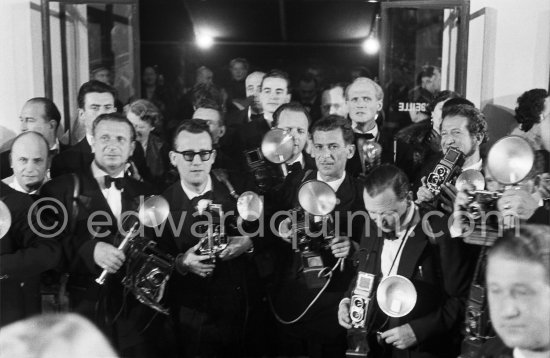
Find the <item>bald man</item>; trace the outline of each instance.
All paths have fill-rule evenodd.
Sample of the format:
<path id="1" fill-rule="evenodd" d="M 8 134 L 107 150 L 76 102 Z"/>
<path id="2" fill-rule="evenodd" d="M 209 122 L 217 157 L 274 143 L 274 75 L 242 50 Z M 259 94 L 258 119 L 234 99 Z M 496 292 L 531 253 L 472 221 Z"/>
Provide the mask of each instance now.
<path id="1" fill-rule="evenodd" d="M 3 182 L 15 190 L 23 193 L 32 195 L 37 193 L 42 184 L 48 180 L 49 158 L 49 145 L 44 136 L 37 132 L 27 131 L 16 137 L 12 144 L 11 149 L 10 161 L 14 174 L 9 177 L 4 179 Z"/>
<path id="2" fill-rule="evenodd" d="M 250 104 L 245 108 L 237 112 L 235 112 L 229 115 L 226 120 L 226 125 L 231 128 L 250 122 L 253 117 L 257 117 L 262 118 L 263 111 L 259 96 L 261 91 L 261 86 L 262 80 L 265 75 L 265 72 L 255 71 L 248 75 L 245 80 L 246 97 Z"/>

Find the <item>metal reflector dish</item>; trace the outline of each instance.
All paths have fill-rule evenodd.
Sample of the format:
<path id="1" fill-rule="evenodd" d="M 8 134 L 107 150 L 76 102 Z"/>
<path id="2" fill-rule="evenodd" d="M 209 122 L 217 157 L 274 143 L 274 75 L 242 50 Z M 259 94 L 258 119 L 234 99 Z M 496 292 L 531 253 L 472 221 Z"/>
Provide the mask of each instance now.
<path id="1" fill-rule="evenodd" d="M 455 186 L 458 191 L 463 191 L 467 187 L 471 187 L 475 190 L 485 190 L 485 180 L 483 175 L 480 171 L 473 169 L 468 170 L 464 171 L 458 176 Z"/>
<path id="2" fill-rule="evenodd" d="M 292 157 L 292 153 L 294 144 L 292 137 L 288 133 L 288 132 L 278 128 L 274 128 L 267 132 L 263 139 L 261 147 L 261 151 L 265 158 L 271 162 L 276 164 L 280 164 L 286 161 Z"/>
<path id="3" fill-rule="evenodd" d="M 313 215 L 322 216 L 329 214 L 333 211 L 337 203 L 336 195 L 333 189 L 327 184 L 318 180 L 311 180 L 302 184 L 299 189 L 298 198 L 300 205 L 305 211 Z"/>
<path id="4" fill-rule="evenodd" d="M 380 308 L 385 314 L 391 317 L 402 317 L 410 313 L 416 304 L 417 298 L 417 293 L 415 288 L 411 281 L 404 276 L 396 275 L 392 275 L 384 278 L 380 283 L 377 290 L 377 301 Z"/>
<path id="5" fill-rule="evenodd" d="M 524 179 L 528 175 L 532 168 L 534 163 L 534 151 L 526 140 L 518 136 L 508 136 L 500 139 L 490 148 L 487 158 L 487 168 L 494 179 L 500 183 L 506 185 L 516 184 Z"/>
<path id="6" fill-rule="evenodd" d="M 0 200 L 0 239 L 4 237 L 7 233 L 9 230 L 11 226 L 11 216 L 10 212 L 8 208 L 3 201 Z"/>
<path id="7" fill-rule="evenodd" d="M 237 210 L 240 217 L 247 221 L 254 221 L 259 219 L 262 214 L 263 210 L 263 202 L 259 195 L 254 192 L 250 191 L 246 191 L 240 195 L 237 201 Z"/>
<path id="8" fill-rule="evenodd" d="M 139 208 L 138 215 L 140 222 L 144 225 L 148 227 L 155 227 L 163 223 L 168 217 L 170 208 L 168 203 L 165 198 L 159 195 L 148 197 Z"/>

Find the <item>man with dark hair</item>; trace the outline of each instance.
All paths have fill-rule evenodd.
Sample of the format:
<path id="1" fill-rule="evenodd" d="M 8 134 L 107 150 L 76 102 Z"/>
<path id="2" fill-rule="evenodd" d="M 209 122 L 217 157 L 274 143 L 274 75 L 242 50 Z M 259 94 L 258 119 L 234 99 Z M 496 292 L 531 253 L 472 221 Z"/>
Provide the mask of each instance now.
<path id="1" fill-rule="evenodd" d="M 168 188 L 163 195 L 169 201 L 171 214 L 168 219 L 178 225 L 166 225 L 162 236 L 159 240 L 159 247 L 176 257 L 176 271 L 170 278 L 167 291 L 171 314 L 178 326 L 178 340 L 182 341 L 183 356 L 242 356 L 245 293 L 244 288 L 244 275 L 246 262 L 241 255 L 253 246 L 251 239 L 246 236 L 237 237 L 229 240 L 229 244 L 214 261 L 209 255 L 197 252 L 206 233 L 201 228 L 207 222 L 211 229 L 216 230 L 216 224 L 202 216 L 202 210 L 211 204 L 220 204 L 227 216 L 220 219 L 220 225 L 225 225 L 226 230 L 232 234 L 229 224 L 235 217 L 235 201 L 229 191 L 227 184 L 218 180 L 210 172 L 217 153 L 213 147 L 212 136 L 205 122 L 198 119 L 184 120 L 174 135 L 173 149 L 170 153 L 170 161 L 178 170 L 180 180 Z"/>
<path id="2" fill-rule="evenodd" d="M 248 61 L 244 58 L 235 58 L 230 61 L 229 66 L 230 78 L 224 87 L 227 96 L 226 103 L 226 107 L 229 112 L 241 110 L 246 106 L 246 100 L 245 79 L 248 75 L 249 65 Z"/>
<path id="3" fill-rule="evenodd" d="M 139 353 L 144 343 L 139 331 L 143 328 L 138 322 L 139 312 L 145 308 L 129 295 L 123 295 L 123 287 L 121 283 L 125 271 L 121 269 L 126 259 L 125 254 L 116 247 L 120 244 L 119 228 L 129 229 L 126 219 L 130 211 L 136 211 L 140 203 L 140 198 L 151 193 L 151 187 L 125 175 L 126 165 L 135 147 L 136 134 L 133 125 L 124 115 L 117 113 L 105 113 L 98 116 L 91 125 L 93 157 L 92 162 L 73 175 L 62 175 L 45 184 L 40 192 L 43 197 L 56 199 L 63 204 L 66 210 L 59 210 L 53 214 L 56 223 L 66 223 L 60 234 L 64 249 L 66 267 L 69 272 L 67 290 L 71 298 L 72 309 L 94 321 L 110 339 L 120 352 L 129 355 L 147 354 L 145 348 Z M 100 286 L 94 281 L 104 269 L 111 275 L 104 286 Z M 68 220 L 62 215 L 69 215 Z"/>
<path id="4" fill-rule="evenodd" d="M 329 115 L 336 115 L 346 117 L 348 113 L 348 111 L 344 94 L 346 86 L 343 84 L 333 84 L 328 87 L 322 92 L 321 99 L 321 112 L 323 117 L 327 117 Z"/>
<path id="5" fill-rule="evenodd" d="M 464 162 L 461 169 L 464 171 L 470 169 L 482 171 L 483 167 L 483 163 L 480 153 L 480 145 L 487 141 L 487 123 L 482 112 L 474 107 L 466 104 L 461 104 L 443 108 L 443 117 L 441 125 L 441 144 L 442 154 L 446 153 L 449 148 L 455 148 L 464 154 Z M 440 196 L 442 207 L 448 213 L 452 212 L 453 204 L 456 194 L 456 189 L 451 182 L 442 187 L 442 195 Z M 418 189 L 417 194 L 418 201 L 422 203 L 432 203 L 436 196 L 426 187 L 426 178 L 424 175 L 421 180 L 423 185 Z M 426 167 L 421 169 L 421 173 L 426 173 L 426 175 L 435 167 L 435 163 L 427 163 Z"/>
<path id="6" fill-rule="evenodd" d="M 325 183 L 335 192 L 337 203 L 333 212 L 329 214 L 330 219 L 335 225 L 333 238 L 326 232 L 317 232 L 320 221 L 309 215 L 306 219 L 313 234 L 320 234 L 327 246 L 318 250 L 326 271 L 335 266 L 336 261 L 341 259 L 340 268 L 332 270 L 330 282 L 321 293 L 322 278 L 307 275 L 308 270 L 304 270 L 302 252 L 293 250 L 290 240 L 299 224 L 288 217 L 279 223 L 279 234 L 282 239 L 273 252 L 277 254 L 276 275 L 280 281 L 275 285 L 272 293 L 273 309 L 282 330 L 282 345 L 281 356 L 306 355 L 313 357 L 342 357 L 345 351 L 345 332 L 336 322 L 336 311 L 338 302 L 349 284 L 352 273 L 351 261 L 348 260 L 354 249 L 353 241 L 357 242 L 364 223 L 361 216 L 350 218 L 349 214 L 361 210 L 363 206 L 360 183 L 345 171 L 346 162 L 354 153 L 353 134 L 350 124 L 345 118 L 331 115 L 314 123 L 311 129 L 313 146 L 312 153 L 315 160 L 316 170 L 298 171 L 288 175 L 281 190 L 280 201 L 280 208 L 287 210 L 298 206 L 298 188 L 305 182 L 315 180 Z"/>
<path id="7" fill-rule="evenodd" d="M 20 128 L 21 132 L 33 131 L 41 134 L 47 140 L 49 153 L 52 157 L 60 152 L 61 148 L 61 144 L 57 138 L 57 131 L 61 119 L 61 115 L 55 104 L 49 99 L 42 97 L 38 97 L 30 99 L 26 102 L 21 111 L 20 118 L 21 124 Z M 6 178 L 13 174 L 10 164 L 10 150 L 0 153 L 0 174 L 2 179 Z"/>
<path id="8" fill-rule="evenodd" d="M 94 157 L 92 152 L 93 124 L 98 115 L 116 112 L 115 102 L 116 90 L 112 87 L 100 81 L 92 80 L 85 83 L 80 87 L 77 98 L 79 119 L 80 123 L 85 125 L 86 131 L 85 137 L 79 142 L 57 156 L 52 160 L 51 169 L 51 174 L 52 178 L 63 174 L 81 171 L 88 167 Z M 144 152 L 141 144 L 137 143 L 135 152 L 133 152 L 132 159 L 128 164 L 134 167 L 133 171 L 136 176 L 135 171 L 146 176 L 147 172 Z"/>
<path id="9" fill-rule="evenodd" d="M 348 115 L 351 120 L 355 138 L 356 152 L 354 156 L 347 164 L 346 170 L 355 176 L 364 175 L 370 171 L 373 167 L 381 163 L 393 162 L 393 137 L 383 129 L 382 116 L 382 109 L 384 94 L 382 88 L 375 82 L 369 78 L 359 77 L 352 82 L 346 89 L 345 93 L 348 110 Z M 378 150 L 369 150 L 369 143 L 378 143 Z"/>
<path id="10" fill-rule="evenodd" d="M 446 220 L 421 220 L 419 211 L 412 199 L 408 180 L 404 172 L 392 165 L 385 164 L 375 168 L 366 176 L 363 196 L 366 209 L 371 220 L 361 242 L 361 248 L 358 252 L 359 272 L 375 275 L 374 292 L 381 279 L 397 275 L 403 276 L 412 282 L 417 294 L 416 304 L 410 313 L 400 318 L 389 318 L 378 306 L 384 302 L 376 302 L 376 294 L 365 309 L 367 313 L 365 328 L 368 335 L 363 332 L 357 332 L 359 340 L 365 340 L 373 357 L 456 357 L 459 351 L 460 331 L 464 313 L 464 301 L 468 293 L 471 266 L 466 258 L 465 246 L 460 238 L 451 238 L 446 227 Z M 354 285 L 340 304 L 338 316 L 340 325 L 351 330 L 350 307 L 350 298 Z"/>
<path id="11" fill-rule="evenodd" d="M 297 88 L 298 100 L 308 111 L 313 121 L 317 120 L 321 117 L 320 108 L 320 97 L 318 94 L 318 84 L 316 79 L 312 74 L 306 73 L 301 76 L 298 83 L 298 90 Z"/>
<path id="12" fill-rule="evenodd" d="M 476 357 L 482 358 L 543 357 L 548 357 L 550 353 L 550 293 L 550 227 L 539 225 L 522 225 L 519 231 L 511 230 L 502 238 L 496 241 L 488 253 L 486 274 L 489 308 L 492 324 L 497 334 L 495 338 L 488 340 L 481 349 Z"/>

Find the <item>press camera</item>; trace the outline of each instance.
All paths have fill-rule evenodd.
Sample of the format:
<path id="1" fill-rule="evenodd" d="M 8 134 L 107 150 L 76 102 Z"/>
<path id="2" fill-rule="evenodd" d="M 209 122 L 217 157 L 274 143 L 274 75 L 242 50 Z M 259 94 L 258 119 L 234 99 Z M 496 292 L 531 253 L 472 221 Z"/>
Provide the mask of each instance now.
<path id="1" fill-rule="evenodd" d="M 486 169 L 490 177 L 498 183 L 498 189 L 487 190 L 484 176 L 481 172 L 473 170 L 464 171 L 457 179 L 456 184 L 457 190 L 461 191 L 466 190 L 470 198 L 465 209 L 475 221 L 474 232 L 463 239 L 468 243 L 480 245 L 491 246 L 498 237 L 502 236 L 502 231 L 513 228 L 515 223 L 515 217 L 502 217 L 498 215 L 497 202 L 501 197 L 504 191 L 520 188 L 518 184 L 526 178 L 532 170 L 534 162 L 534 153 L 530 145 L 523 138 L 516 136 L 507 136 L 497 141 L 491 148 L 488 154 Z"/>
<path id="2" fill-rule="evenodd" d="M 168 310 L 162 307 L 160 303 L 163 296 L 166 284 L 173 270 L 175 258 L 158 250 L 155 242 L 140 235 L 139 226 L 155 227 L 163 223 L 169 215 L 169 203 L 161 196 L 151 196 L 144 201 L 138 210 L 137 215 L 129 215 L 123 223 L 123 227 L 131 227 L 124 235 L 120 234 L 117 241 L 121 241 L 118 247 L 127 257 L 125 262 L 126 272 L 125 276 L 122 280 L 122 284 L 135 296 L 138 301 L 163 314 L 168 314 Z M 96 281 L 99 285 L 103 285 L 109 273 L 105 269 Z"/>
<path id="3" fill-rule="evenodd" d="M 263 138 L 261 147 L 245 151 L 244 154 L 249 172 L 253 174 L 255 182 L 261 192 L 266 192 L 277 185 L 283 182 L 287 173 L 285 163 L 292 155 L 293 144 L 292 137 L 285 131 L 281 129 L 271 129 Z"/>
<path id="4" fill-rule="evenodd" d="M 460 172 L 464 161 L 464 154 L 456 148 L 450 147 L 447 151 L 444 156 L 427 177 L 426 181 L 427 189 L 435 195 L 439 195 L 441 190 L 441 186 L 454 180 Z"/>
<path id="5" fill-rule="evenodd" d="M 284 232 L 280 230 L 279 235 L 282 237 L 290 237 L 293 249 L 300 252 L 302 259 L 303 269 L 308 286 L 313 288 L 323 286 L 325 280 L 319 275 L 325 266 L 321 252 L 330 245 L 331 240 L 334 238 L 334 226 L 330 214 L 335 208 L 337 201 L 336 194 L 328 184 L 317 180 L 311 180 L 302 184 L 298 191 L 298 199 L 300 206 L 290 211 L 291 220 L 290 227 Z"/>

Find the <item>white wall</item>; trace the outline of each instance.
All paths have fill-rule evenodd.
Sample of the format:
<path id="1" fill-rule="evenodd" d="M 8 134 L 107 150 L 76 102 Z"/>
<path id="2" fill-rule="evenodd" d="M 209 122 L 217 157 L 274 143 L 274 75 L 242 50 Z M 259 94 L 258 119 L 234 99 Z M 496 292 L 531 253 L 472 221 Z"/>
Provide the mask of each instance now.
<path id="1" fill-rule="evenodd" d="M 11 131 L 12 135 L 19 132 L 19 112 L 25 101 L 31 97 L 44 95 L 41 49 L 41 32 L 34 23 L 37 16 L 39 28 L 40 22 L 40 11 L 31 9 L 31 0 L 1 0 L 0 5 L 0 106 L 3 110 L 0 114 L 0 125 Z M 36 53 L 36 45 L 38 45 L 41 53 Z"/>
<path id="2" fill-rule="evenodd" d="M 494 61 L 487 70 L 494 70 L 494 76 L 485 76 L 491 83 L 486 84 L 486 98 L 479 98 L 479 89 L 480 71 L 479 64 L 474 61 L 468 65 L 468 83 L 466 96 L 483 107 L 487 103 L 511 109 L 515 108 L 516 98 L 525 91 L 534 88 L 548 88 L 550 71 L 550 1 L 546 0 L 471 0 L 471 14 L 486 7 L 494 9 L 494 29 L 487 28 L 489 37 L 484 43 L 483 30 L 479 18 L 472 20 L 469 38 L 469 54 L 479 54 L 487 45 L 489 51 L 483 61 Z"/>

